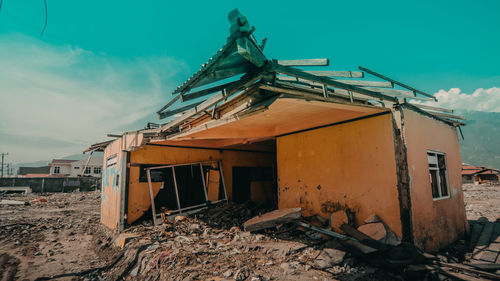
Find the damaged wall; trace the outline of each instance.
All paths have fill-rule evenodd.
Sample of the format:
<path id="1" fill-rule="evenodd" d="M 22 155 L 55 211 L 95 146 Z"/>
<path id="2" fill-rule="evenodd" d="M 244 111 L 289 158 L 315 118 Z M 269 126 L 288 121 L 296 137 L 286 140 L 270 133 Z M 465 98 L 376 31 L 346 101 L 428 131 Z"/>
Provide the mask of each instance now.
<path id="1" fill-rule="evenodd" d="M 407 156 L 410 181 L 410 192 L 412 211 L 412 220 L 414 243 L 419 247 L 427 251 L 433 251 L 450 244 L 465 232 L 467 226 L 461 182 L 461 173 L 462 165 L 457 132 L 455 128 L 435 119 L 405 108 L 402 113 L 404 122 L 403 131 L 407 149 Z M 448 173 L 448 182 L 450 197 L 433 201 L 430 179 L 427 154 L 427 150 L 437 151 L 445 154 Z"/>
<path id="2" fill-rule="evenodd" d="M 238 187 L 233 187 L 232 169 L 236 166 L 241 167 L 272 167 L 274 162 L 274 153 L 211 149 L 190 148 L 154 145 L 145 145 L 135 150 L 130 152 L 130 166 L 128 205 L 127 222 L 130 224 L 142 216 L 147 211 L 150 206 L 150 201 L 148 187 L 148 182 L 139 182 L 140 168 L 138 165 L 143 164 L 167 165 L 200 162 L 210 160 L 222 160 L 223 174 L 229 200 L 232 198 L 232 189 Z M 157 182 L 152 184 L 154 193 L 157 194 L 161 186 L 161 182 Z"/>
<path id="3" fill-rule="evenodd" d="M 120 224 L 123 214 L 120 213 L 123 202 L 122 194 L 124 194 L 124 188 L 125 182 L 123 172 L 126 167 L 126 152 L 122 152 L 122 139 L 118 138 L 106 147 L 104 151 L 101 199 L 101 223 L 113 230 L 119 230 L 122 225 Z"/>
<path id="4" fill-rule="evenodd" d="M 378 116 L 284 136 L 277 138 L 278 183 L 279 187 L 279 208 L 302 207 L 305 215 L 319 214 L 326 218 L 330 215 L 327 213 L 335 209 L 350 208 L 355 214 L 356 223 L 360 226 L 369 215 L 376 213 L 400 238 L 402 234 L 398 196 L 392 120 L 391 113 Z"/>

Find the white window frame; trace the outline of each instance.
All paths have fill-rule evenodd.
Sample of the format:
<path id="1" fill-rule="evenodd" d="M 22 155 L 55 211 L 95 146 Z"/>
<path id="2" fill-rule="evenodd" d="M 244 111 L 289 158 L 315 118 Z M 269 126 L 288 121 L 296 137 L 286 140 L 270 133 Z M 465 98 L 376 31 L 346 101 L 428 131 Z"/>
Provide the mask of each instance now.
<path id="1" fill-rule="evenodd" d="M 451 196 L 449 187 L 448 168 L 446 156 L 446 154 L 442 152 L 431 150 L 427 150 L 427 154 L 429 175 L 431 194 L 433 201 L 437 201 L 449 198 Z M 442 196 L 441 184 L 441 180 L 439 167 L 438 160 L 438 155 L 442 155 L 444 157 L 445 167 L 445 174 L 447 195 L 446 196 Z M 438 191 L 439 197 L 435 197 L 435 199 L 432 195 L 432 177 L 430 173 L 431 169 L 437 171 L 437 181 Z M 436 155 L 434 156 L 436 161 L 433 161 L 432 156 L 428 154 L 432 154 Z M 430 167 L 429 164 L 434 164 L 437 166 L 435 167 Z"/>
<path id="2" fill-rule="evenodd" d="M 93 171 L 93 174 L 99 174 L 100 175 L 102 171 L 103 170 L 99 167 L 94 167 L 92 171 Z M 98 173 L 95 172 L 98 171 Z"/>
<path id="3" fill-rule="evenodd" d="M 92 171 L 91 167 L 86 167 L 84 171 L 84 175 L 90 175 Z"/>
<path id="4" fill-rule="evenodd" d="M 59 166 L 55 166 L 53 172 L 53 174 L 60 174 L 60 167 Z"/>

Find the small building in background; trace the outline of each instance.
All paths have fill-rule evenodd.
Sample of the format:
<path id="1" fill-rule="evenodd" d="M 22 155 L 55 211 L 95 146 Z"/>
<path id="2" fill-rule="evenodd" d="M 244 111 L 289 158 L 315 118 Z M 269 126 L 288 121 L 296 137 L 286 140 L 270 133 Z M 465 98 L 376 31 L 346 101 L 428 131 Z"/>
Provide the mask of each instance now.
<path id="1" fill-rule="evenodd" d="M 89 159 L 81 160 L 55 159 L 54 159 L 49 163 L 50 171 L 49 173 L 51 177 L 73 177 L 84 176 L 101 177 L 103 158 L 98 156 L 94 156 Z"/>
<path id="2" fill-rule="evenodd" d="M 465 164 L 463 164 L 462 169 L 462 182 L 465 183 L 483 184 L 484 183 L 498 183 L 500 180 L 500 170 L 480 166 L 476 166 Z"/>

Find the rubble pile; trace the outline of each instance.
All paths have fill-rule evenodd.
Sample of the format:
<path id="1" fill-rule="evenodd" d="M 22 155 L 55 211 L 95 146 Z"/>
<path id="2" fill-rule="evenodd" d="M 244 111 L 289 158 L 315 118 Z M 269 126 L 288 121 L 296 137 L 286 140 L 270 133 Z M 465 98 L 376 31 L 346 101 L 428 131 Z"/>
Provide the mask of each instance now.
<path id="1" fill-rule="evenodd" d="M 243 223 L 259 211 L 231 203 L 189 216 L 172 216 L 160 226 L 140 225 L 132 226 L 119 236 L 128 237 L 126 244 L 120 242 L 128 254 L 116 267 L 102 275 L 102 279 L 113 279 L 123 277 L 127 280 L 302 280 L 329 280 L 340 277 L 344 280 L 381 279 L 387 280 L 399 279 L 398 274 L 385 272 L 355 258 L 343 245 L 329 237 L 313 236 L 309 230 L 303 229 L 292 223 L 256 232 L 243 231 Z"/>

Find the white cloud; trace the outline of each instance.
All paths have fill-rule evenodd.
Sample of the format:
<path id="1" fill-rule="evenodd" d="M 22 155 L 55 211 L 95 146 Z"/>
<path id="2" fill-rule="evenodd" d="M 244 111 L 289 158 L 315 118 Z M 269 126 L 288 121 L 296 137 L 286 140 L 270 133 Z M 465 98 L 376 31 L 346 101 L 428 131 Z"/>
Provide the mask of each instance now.
<path id="1" fill-rule="evenodd" d="M 449 91 L 441 90 L 433 95 L 439 100 L 437 103 L 429 103 L 429 105 L 438 105 L 444 107 L 458 110 L 471 111 L 500 112 L 500 88 L 496 87 L 491 87 L 493 88 L 485 89 L 481 88 L 477 89 L 471 94 L 462 92 L 459 88 L 451 88 Z"/>
<path id="2" fill-rule="evenodd" d="M 9 151 L 13 161 L 31 161 L 77 153 L 87 146 L 103 139 L 107 133 L 113 132 L 117 128 L 125 128 L 130 124 L 151 115 L 151 121 L 155 121 L 153 113 L 170 98 L 170 92 L 177 84 L 175 76 L 188 71 L 185 63 L 166 56 L 161 56 L 124 60 L 90 52 L 75 46 L 53 46 L 36 39 L 18 35 L 1 35 L 0 40 L 0 150 Z M 41 151 L 46 143 L 40 143 L 40 147 L 28 147 L 13 141 L 6 135 L 49 140 L 55 139 L 68 144 L 60 147 L 50 147 L 50 151 Z"/>

